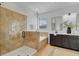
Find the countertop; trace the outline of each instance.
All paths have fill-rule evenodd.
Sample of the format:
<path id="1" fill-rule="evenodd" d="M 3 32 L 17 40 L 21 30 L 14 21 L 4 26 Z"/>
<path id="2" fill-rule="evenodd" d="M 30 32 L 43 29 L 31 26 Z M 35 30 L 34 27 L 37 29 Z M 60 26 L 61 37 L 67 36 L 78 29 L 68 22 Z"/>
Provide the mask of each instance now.
<path id="1" fill-rule="evenodd" d="M 65 33 L 49 33 L 51 34 L 58 35 L 56 34 L 65 35 L 70 35 L 79 36 L 79 33 L 73 33 L 69 34 Z"/>

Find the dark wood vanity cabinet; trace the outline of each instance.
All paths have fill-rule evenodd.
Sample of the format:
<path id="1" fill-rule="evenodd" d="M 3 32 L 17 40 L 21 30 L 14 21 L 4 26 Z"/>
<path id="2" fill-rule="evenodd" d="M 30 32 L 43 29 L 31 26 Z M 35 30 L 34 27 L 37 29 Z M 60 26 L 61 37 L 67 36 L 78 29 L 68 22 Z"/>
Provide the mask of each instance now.
<path id="1" fill-rule="evenodd" d="M 62 47 L 69 47 L 69 40 L 68 42 L 69 38 L 70 37 L 63 35 L 61 36 L 63 36 Z M 68 39 L 67 40 L 67 38 L 68 38 Z"/>
<path id="2" fill-rule="evenodd" d="M 76 50 L 78 50 L 77 44 L 77 40 L 76 36 L 69 36 L 69 40 L 68 38 L 69 44 L 69 48 Z"/>
<path id="3" fill-rule="evenodd" d="M 79 51 L 79 36 L 69 35 L 62 35 L 58 34 L 55 36 L 52 34 L 50 34 L 50 45 L 52 45 L 53 47 L 53 45 L 61 47 L 67 48 Z"/>
<path id="4" fill-rule="evenodd" d="M 51 34 L 50 37 L 50 44 L 53 45 L 62 46 L 63 42 L 62 44 L 63 41 L 62 36 L 59 35 L 55 36 Z"/>

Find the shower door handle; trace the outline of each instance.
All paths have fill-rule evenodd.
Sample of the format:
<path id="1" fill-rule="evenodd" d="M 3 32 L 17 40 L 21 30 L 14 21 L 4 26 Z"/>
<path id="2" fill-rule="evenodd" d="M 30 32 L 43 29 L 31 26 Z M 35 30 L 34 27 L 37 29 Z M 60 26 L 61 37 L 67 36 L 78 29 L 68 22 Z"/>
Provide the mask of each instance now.
<path id="1" fill-rule="evenodd" d="M 22 38 L 25 38 L 25 31 L 22 31 Z"/>

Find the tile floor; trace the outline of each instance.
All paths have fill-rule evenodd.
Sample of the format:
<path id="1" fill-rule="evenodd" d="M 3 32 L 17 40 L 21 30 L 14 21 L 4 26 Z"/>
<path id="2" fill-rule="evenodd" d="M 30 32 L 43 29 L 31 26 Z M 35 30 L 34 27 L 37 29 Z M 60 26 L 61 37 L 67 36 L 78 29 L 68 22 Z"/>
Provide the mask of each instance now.
<path id="1" fill-rule="evenodd" d="M 38 52 L 33 55 L 37 56 L 79 56 L 79 52 L 77 51 L 67 49 L 54 46 L 47 45 L 41 49 L 38 51 L 36 51 Z"/>

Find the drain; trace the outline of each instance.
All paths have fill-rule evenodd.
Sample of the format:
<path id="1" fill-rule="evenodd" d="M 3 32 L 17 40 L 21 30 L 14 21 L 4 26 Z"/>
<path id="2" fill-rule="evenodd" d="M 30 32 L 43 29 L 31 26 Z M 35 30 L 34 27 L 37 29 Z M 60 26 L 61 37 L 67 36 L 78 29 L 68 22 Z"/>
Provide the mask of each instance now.
<path id="1" fill-rule="evenodd" d="M 22 55 L 18 55 L 16 56 L 20 56 Z"/>

